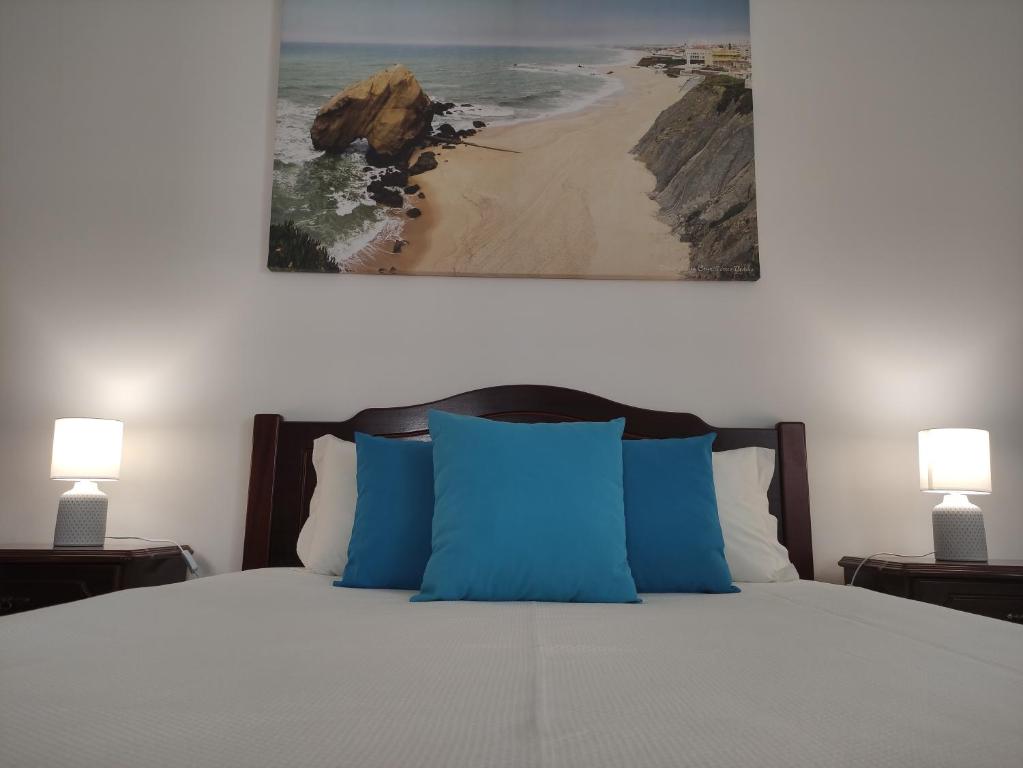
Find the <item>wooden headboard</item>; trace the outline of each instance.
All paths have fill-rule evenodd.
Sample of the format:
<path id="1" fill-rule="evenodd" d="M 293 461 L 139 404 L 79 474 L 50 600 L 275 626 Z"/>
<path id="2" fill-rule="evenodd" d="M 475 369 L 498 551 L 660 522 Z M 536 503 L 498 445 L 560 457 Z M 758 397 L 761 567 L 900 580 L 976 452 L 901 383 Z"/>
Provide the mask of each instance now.
<path id="1" fill-rule="evenodd" d="M 598 421 L 626 417 L 625 438 L 678 438 L 717 432 L 714 451 L 754 446 L 776 449 L 776 473 L 768 494 L 771 513 L 778 518 L 778 538 L 788 549 L 790 558 L 802 578 L 813 579 L 813 567 L 806 450 L 804 424 L 786 421 L 768 428 L 716 428 L 689 413 L 655 411 L 623 405 L 588 393 L 558 387 L 531 385 L 509 385 L 481 389 L 419 405 L 366 409 L 343 422 L 291 422 L 276 414 L 255 415 L 243 563 L 243 569 L 300 565 L 295 549 L 299 531 L 307 515 L 315 481 L 311 458 L 313 440 L 328 433 L 352 442 L 355 432 L 399 438 L 422 439 L 427 435 L 427 414 L 433 409 L 506 421 L 527 422 Z"/>

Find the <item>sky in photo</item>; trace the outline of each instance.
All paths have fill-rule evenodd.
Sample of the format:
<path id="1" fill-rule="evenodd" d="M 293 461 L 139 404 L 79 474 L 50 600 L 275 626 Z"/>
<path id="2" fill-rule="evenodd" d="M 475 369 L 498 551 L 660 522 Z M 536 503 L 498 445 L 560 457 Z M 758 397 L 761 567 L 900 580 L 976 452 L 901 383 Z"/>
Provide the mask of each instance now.
<path id="1" fill-rule="evenodd" d="M 282 40 L 286 42 L 342 42 L 491 45 L 613 45 L 675 43 L 688 41 L 749 40 L 749 0 L 552 0 L 283 0 Z"/>

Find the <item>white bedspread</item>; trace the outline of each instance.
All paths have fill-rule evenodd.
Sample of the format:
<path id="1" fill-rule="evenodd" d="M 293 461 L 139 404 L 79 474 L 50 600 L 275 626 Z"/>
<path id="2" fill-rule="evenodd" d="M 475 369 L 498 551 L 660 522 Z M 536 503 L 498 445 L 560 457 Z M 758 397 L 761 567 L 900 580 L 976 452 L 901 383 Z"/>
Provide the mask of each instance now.
<path id="1" fill-rule="evenodd" d="M 174 586 L 135 590 L 0 619 L 0 766 L 246 766 L 386 767 L 601 766 L 766 766 L 998 766 L 1023 766 L 1023 627 L 864 591 L 810 582 L 744 586 L 742 594 L 648 596 L 642 605 L 407 603 L 409 593 L 332 588 L 329 579 L 292 568 L 223 575 Z"/>

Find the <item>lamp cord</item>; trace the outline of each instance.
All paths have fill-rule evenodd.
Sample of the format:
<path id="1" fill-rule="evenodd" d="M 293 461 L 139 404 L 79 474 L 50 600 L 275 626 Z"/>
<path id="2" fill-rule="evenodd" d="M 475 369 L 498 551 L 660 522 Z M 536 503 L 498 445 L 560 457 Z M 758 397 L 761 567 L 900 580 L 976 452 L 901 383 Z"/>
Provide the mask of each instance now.
<path id="1" fill-rule="evenodd" d="M 863 558 L 855 570 L 847 586 L 854 586 L 855 580 L 862 567 L 868 560 L 881 555 L 890 557 L 907 558 L 920 558 L 929 556 L 935 554 L 933 551 L 918 555 L 910 555 L 886 552 L 878 552 Z"/>
<path id="2" fill-rule="evenodd" d="M 199 577 L 199 567 L 193 556 L 189 553 L 176 541 L 168 539 L 161 539 L 136 536 L 105 536 L 105 539 L 116 540 L 128 540 L 143 541 L 153 543 L 159 543 L 172 544 L 178 548 L 189 570 L 195 577 Z"/>

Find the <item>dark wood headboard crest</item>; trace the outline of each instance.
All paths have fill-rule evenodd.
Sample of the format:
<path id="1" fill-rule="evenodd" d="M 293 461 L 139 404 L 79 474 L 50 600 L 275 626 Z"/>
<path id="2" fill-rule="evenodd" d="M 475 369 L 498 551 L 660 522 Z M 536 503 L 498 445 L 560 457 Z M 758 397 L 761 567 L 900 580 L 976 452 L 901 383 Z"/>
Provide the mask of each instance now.
<path id="1" fill-rule="evenodd" d="M 352 442 L 356 432 L 400 438 L 423 439 L 428 433 L 428 411 L 439 410 L 506 421 L 529 422 L 599 421 L 622 417 L 626 419 L 625 435 L 629 439 L 687 437 L 716 432 L 714 451 L 753 446 L 769 447 L 776 450 L 776 474 L 768 494 L 771 511 L 778 519 L 779 537 L 802 578 L 813 579 L 813 567 L 805 431 L 802 422 L 782 422 L 767 428 L 715 428 L 693 414 L 650 410 L 620 404 L 595 395 L 565 388 L 539 385 L 506 385 L 475 390 L 428 403 L 390 408 L 369 408 L 342 422 L 290 422 L 275 414 L 259 414 L 255 416 L 243 563 L 243 568 L 300 565 L 294 548 L 302 524 L 307 516 L 315 480 L 311 459 L 313 441 L 327 433 Z"/>

